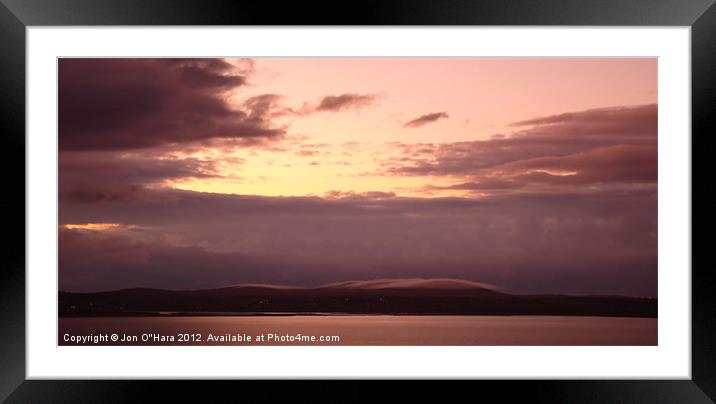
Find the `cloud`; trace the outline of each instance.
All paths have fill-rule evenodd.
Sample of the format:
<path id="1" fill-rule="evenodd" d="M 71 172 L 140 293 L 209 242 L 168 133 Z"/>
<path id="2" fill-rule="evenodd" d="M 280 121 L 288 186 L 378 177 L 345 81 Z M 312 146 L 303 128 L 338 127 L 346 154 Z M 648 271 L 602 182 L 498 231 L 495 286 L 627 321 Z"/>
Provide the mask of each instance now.
<path id="1" fill-rule="evenodd" d="M 564 193 L 494 195 L 478 199 L 462 198 L 403 198 L 385 194 L 342 194 L 332 198 L 243 196 L 148 188 L 140 199 L 120 198 L 99 203 L 61 203 L 60 224 L 85 223 L 114 223 L 122 225 L 124 241 L 115 239 L 115 230 L 74 232 L 60 237 L 60 275 L 62 284 L 90 289 L 170 285 L 177 288 L 187 285 L 218 286 L 224 283 L 250 282 L 313 285 L 329 282 L 380 278 L 449 277 L 502 285 L 507 291 L 530 292 L 656 294 L 657 226 L 657 193 L 655 188 L 599 191 L 578 188 Z"/>
<path id="2" fill-rule="evenodd" d="M 450 116 L 445 112 L 438 112 L 426 114 L 414 119 L 409 121 L 402 126 L 410 128 L 415 128 L 420 127 L 429 123 L 435 122 L 440 119 L 446 119 Z"/>
<path id="3" fill-rule="evenodd" d="M 179 246 L 161 242 L 138 241 L 124 235 L 106 234 L 94 231 L 84 231 L 61 229 L 59 236 L 60 249 L 59 258 L 60 271 L 59 278 L 60 290 L 81 291 L 114 290 L 123 288 L 140 286 L 173 289 L 194 289 L 223 287 L 234 283 L 251 282 L 258 282 L 269 279 L 275 280 L 281 266 L 269 258 L 258 261 L 244 254 L 238 253 L 212 253 L 199 246 Z"/>
<path id="4" fill-rule="evenodd" d="M 456 289 L 454 290 L 480 288 L 494 290 L 498 290 L 498 286 L 478 282 L 454 279 L 446 278 L 433 278 L 429 279 L 415 278 L 408 278 L 406 279 L 376 279 L 365 281 L 351 281 L 339 282 L 323 285 L 321 287 L 330 288 L 361 289 L 376 289 L 399 288 L 422 289 L 443 289 Z"/>
<path id="5" fill-rule="evenodd" d="M 560 183 L 571 185 L 612 182 L 619 183 L 656 183 L 658 158 L 657 147 L 652 146 L 617 145 L 594 149 L 568 156 L 551 157 L 543 157 L 515 162 L 503 166 L 503 173 L 511 170 L 514 176 L 527 180 L 544 181 Z"/>
<path id="6" fill-rule="evenodd" d="M 152 151 L 144 150 L 127 153 L 120 153 L 105 151 L 67 151 L 59 153 L 59 195 L 61 203 L 92 204 L 103 204 L 120 201 L 137 203 L 151 201 L 167 201 L 168 194 L 146 192 L 150 188 L 165 187 L 174 183 L 191 179 L 208 178 L 226 178 L 227 176 L 220 173 L 219 161 L 211 159 L 207 160 L 189 157 L 178 157 L 171 154 L 151 149 Z M 241 163 L 236 159 L 232 159 L 232 166 Z"/>
<path id="7" fill-rule="evenodd" d="M 319 104 L 315 107 L 314 111 L 338 111 L 350 108 L 360 108 L 371 104 L 376 100 L 376 95 L 372 94 L 366 94 L 346 93 L 344 94 L 327 96 L 323 97 Z"/>
<path id="8" fill-rule="evenodd" d="M 657 105 L 605 108 L 552 116 L 519 122 L 515 125 L 528 127 L 508 136 L 496 136 L 486 140 L 440 144 L 394 145 L 399 154 L 382 162 L 384 175 L 421 176 L 440 176 L 456 178 L 456 184 L 452 186 L 433 187 L 433 189 L 458 189 L 479 191 L 521 189 L 531 184 L 563 185 L 568 186 L 610 183 L 655 183 L 657 179 Z M 545 191 L 540 188 L 532 191 Z"/>
<path id="9" fill-rule="evenodd" d="M 73 290 L 92 290 L 136 287 L 199 288 L 241 283 L 279 283 L 304 285 L 377 278 L 458 278 L 501 285 L 508 291 L 531 292 L 656 294 L 657 230 L 657 106 L 615 107 L 541 117 L 514 123 L 515 133 L 480 141 L 437 144 L 391 144 L 381 175 L 442 177 L 441 186 L 427 185 L 431 191 L 464 191 L 467 197 L 405 198 L 390 192 L 331 191 L 322 197 L 275 197 L 194 192 L 169 188 L 184 180 L 218 178 L 227 175 L 224 164 L 243 164 L 226 157 L 186 157 L 190 150 L 200 156 L 211 147 L 262 142 L 283 137 L 288 129 L 275 123 L 278 117 L 363 107 L 375 102 L 375 95 L 350 93 L 328 96 L 297 111 L 283 106 L 281 95 L 269 93 L 229 102 L 246 86 L 252 64 L 215 59 L 60 59 L 60 153 L 59 157 L 60 225 L 81 225 L 59 230 L 60 287 Z M 280 149 L 303 156 L 323 155 L 322 146 L 300 142 L 295 149 Z M 444 111 L 421 116 L 404 125 L 413 128 L 448 117 Z M 347 154 L 359 149 L 361 144 L 350 142 L 341 145 Z"/>
<path id="10" fill-rule="evenodd" d="M 354 199 L 373 200 L 377 200 L 389 198 L 395 198 L 397 195 L 393 192 L 373 191 L 357 193 L 352 191 L 344 191 L 332 190 L 325 193 L 324 198 L 329 199 Z"/>
<path id="11" fill-rule="evenodd" d="M 246 85 L 248 71 L 221 59 L 59 59 L 59 150 L 129 150 L 218 138 L 231 139 L 268 139 L 284 135 L 284 128 L 274 126 L 265 112 L 272 99 L 267 96 L 239 108 L 230 104 L 226 98 L 227 93 Z"/>
<path id="12" fill-rule="evenodd" d="M 314 150 L 307 149 L 303 149 L 293 153 L 297 156 L 306 157 L 311 157 L 316 156 L 321 154 L 321 152 Z"/>
<path id="13" fill-rule="evenodd" d="M 81 204 L 88 203 L 115 202 L 125 200 L 138 200 L 141 196 L 144 190 L 141 186 L 128 186 L 123 189 L 91 188 L 75 188 L 63 194 L 63 199 L 67 201 Z"/>
<path id="14" fill-rule="evenodd" d="M 134 184 L 156 184 L 168 179 L 204 178 L 219 177 L 216 160 L 206 160 L 190 157 L 174 157 L 170 155 L 163 155 L 159 156 L 153 153 L 145 153 L 123 154 L 100 152 L 87 153 L 89 152 L 65 152 L 59 155 L 59 164 L 60 182 L 66 183 L 81 182 L 99 182 L 109 184 L 125 183 Z"/>
<path id="15" fill-rule="evenodd" d="M 447 186 L 426 186 L 427 190 L 461 190 L 481 192 L 496 192 L 517 190 L 535 192 L 546 192 L 558 187 L 574 188 L 576 186 L 617 185 L 632 184 L 656 185 L 658 156 L 656 146 L 640 146 L 618 145 L 590 150 L 572 155 L 555 157 L 543 157 L 517 161 L 500 166 L 498 170 L 482 175 L 473 176 L 471 181 Z"/>
<path id="16" fill-rule="evenodd" d="M 447 186 L 438 186 L 430 185 L 426 186 L 426 189 L 431 190 L 458 190 L 481 191 L 514 190 L 513 189 L 523 186 L 519 183 L 511 180 L 491 177 L 486 177 L 475 181 L 460 183 Z"/>
<path id="17" fill-rule="evenodd" d="M 513 126 L 537 126 L 531 130 L 532 134 L 544 133 L 557 134 L 567 134 L 573 136 L 596 134 L 627 135 L 653 135 L 657 133 L 658 117 L 658 109 L 656 104 L 636 106 L 623 106 L 595 109 L 578 112 L 573 112 L 537 118 L 514 123 Z"/>

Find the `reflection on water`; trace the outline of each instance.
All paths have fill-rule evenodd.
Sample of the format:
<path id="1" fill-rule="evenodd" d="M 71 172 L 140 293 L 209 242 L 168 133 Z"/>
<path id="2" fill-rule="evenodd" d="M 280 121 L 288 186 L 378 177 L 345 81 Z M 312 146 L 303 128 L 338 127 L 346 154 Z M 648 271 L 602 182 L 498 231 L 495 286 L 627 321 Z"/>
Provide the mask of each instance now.
<path id="1" fill-rule="evenodd" d="M 202 316 L 59 318 L 59 345 L 135 345 L 139 344 L 160 345 L 463 345 L 657 345 L 657 318 L 637 318 L 537 316 L 413 316 L 349 315 L 343 316 L 297 315 L 293 316 Z M 112 342 L 112 334 L 116 334 L 117 342 Z"/>

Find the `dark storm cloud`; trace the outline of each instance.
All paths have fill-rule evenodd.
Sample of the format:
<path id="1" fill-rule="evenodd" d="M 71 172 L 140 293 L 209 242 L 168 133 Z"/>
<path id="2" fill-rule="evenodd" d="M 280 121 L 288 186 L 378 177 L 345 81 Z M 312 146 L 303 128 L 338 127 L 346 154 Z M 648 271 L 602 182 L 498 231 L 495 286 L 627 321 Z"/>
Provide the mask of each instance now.
<path id="1" fill-rule="evenodd" d="M 426 114 L 414 119 L 409 121 L 402 126 L 410 128 L 415 128 L 420 127 L 429 123 L 435 122 L 440 119 L 446 119 L 450 116 L 445 112 L 438 112 Z"/>
<path id="2" fill-rule="evenodd" d="M 373 94 L 366 94 L 344 93 L 346 94 L 325 96 L 315 108 L 315 111 L 337 111 L 350 108 L 359 108 L 370 104 L 374 102 L 377 96 Z"/>
<path id="3" fill-rule="evenodd" d="M 236 109 L 225 100 L 226 92 L 246 84 L 245 73 L 224 60 L 216 59 L 60 59 L 58 63 L 59 142 L 60 150 L 124 150 L 145 148 L 174 143 L 190 142 L 216 138 L 235 138 L 242 139 L 273 138 L 283 134 L 285 130 L 273 126 L 265 113 L 265 104 L 245 105 L 245 109 Z"/>

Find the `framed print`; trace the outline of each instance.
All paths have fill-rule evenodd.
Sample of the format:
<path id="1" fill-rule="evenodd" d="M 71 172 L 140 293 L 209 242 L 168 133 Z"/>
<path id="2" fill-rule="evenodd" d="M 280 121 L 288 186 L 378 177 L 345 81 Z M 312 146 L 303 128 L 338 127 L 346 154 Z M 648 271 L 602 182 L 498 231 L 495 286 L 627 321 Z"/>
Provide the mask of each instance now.
<path id="1" fill-rule="evenodd" d="M 2 394 L 9 402 L 130 400 L 144 393 L 161 400 L 160 386 L 186 399 L 205 399 L 206 387 L 180 381 L 134 383 L 138 379 L 230 379 L 207 388 L 217 395 L 240 379 L 339 379 L 329 394 L 356 401 L 372 395 L 371 386 L 344 379 L 469 379 L 474 387 L 538 401 L 710 402 L 716 394 L 713 378 L 713 300 L 704 268 L 692 264 L 692 149 L 692 132 L 706 135 L 715 93 L 712 78 L 716 11 L 711 2 L 505 3 L 369 4 L 329 17 L 318 17 L 319 3 L 274 12 L 257 4 L 230 3 L 216 9 L 199 3 L 3 2 L 3 90 L 10 241 L 3 289 Z M 266 385 L 242 385 L 242 389 L 266 391 Z M 430 396 L 423 384 L 410 389 Z"/>

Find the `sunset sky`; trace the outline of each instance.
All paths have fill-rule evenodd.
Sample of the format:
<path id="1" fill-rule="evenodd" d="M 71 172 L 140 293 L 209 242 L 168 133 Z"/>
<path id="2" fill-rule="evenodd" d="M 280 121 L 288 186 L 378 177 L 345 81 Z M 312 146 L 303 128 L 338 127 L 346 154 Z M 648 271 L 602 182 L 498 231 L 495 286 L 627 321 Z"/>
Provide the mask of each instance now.
<path id="1" fill-rule="evenodd" d="M 618 294 L 655 296 L 657 287 L 657 59 L 578 58 L 242 58 L 233 59 L 60 59 L 59 64 L 59 139 L 60 207 L 59 262 L 60 289 L 90 291 L 138 287 L 190 289 L 252 283 L 312 286 L 330 282 L 392 278 L 456 278 L 482 282 L 516 293 Z"/>

